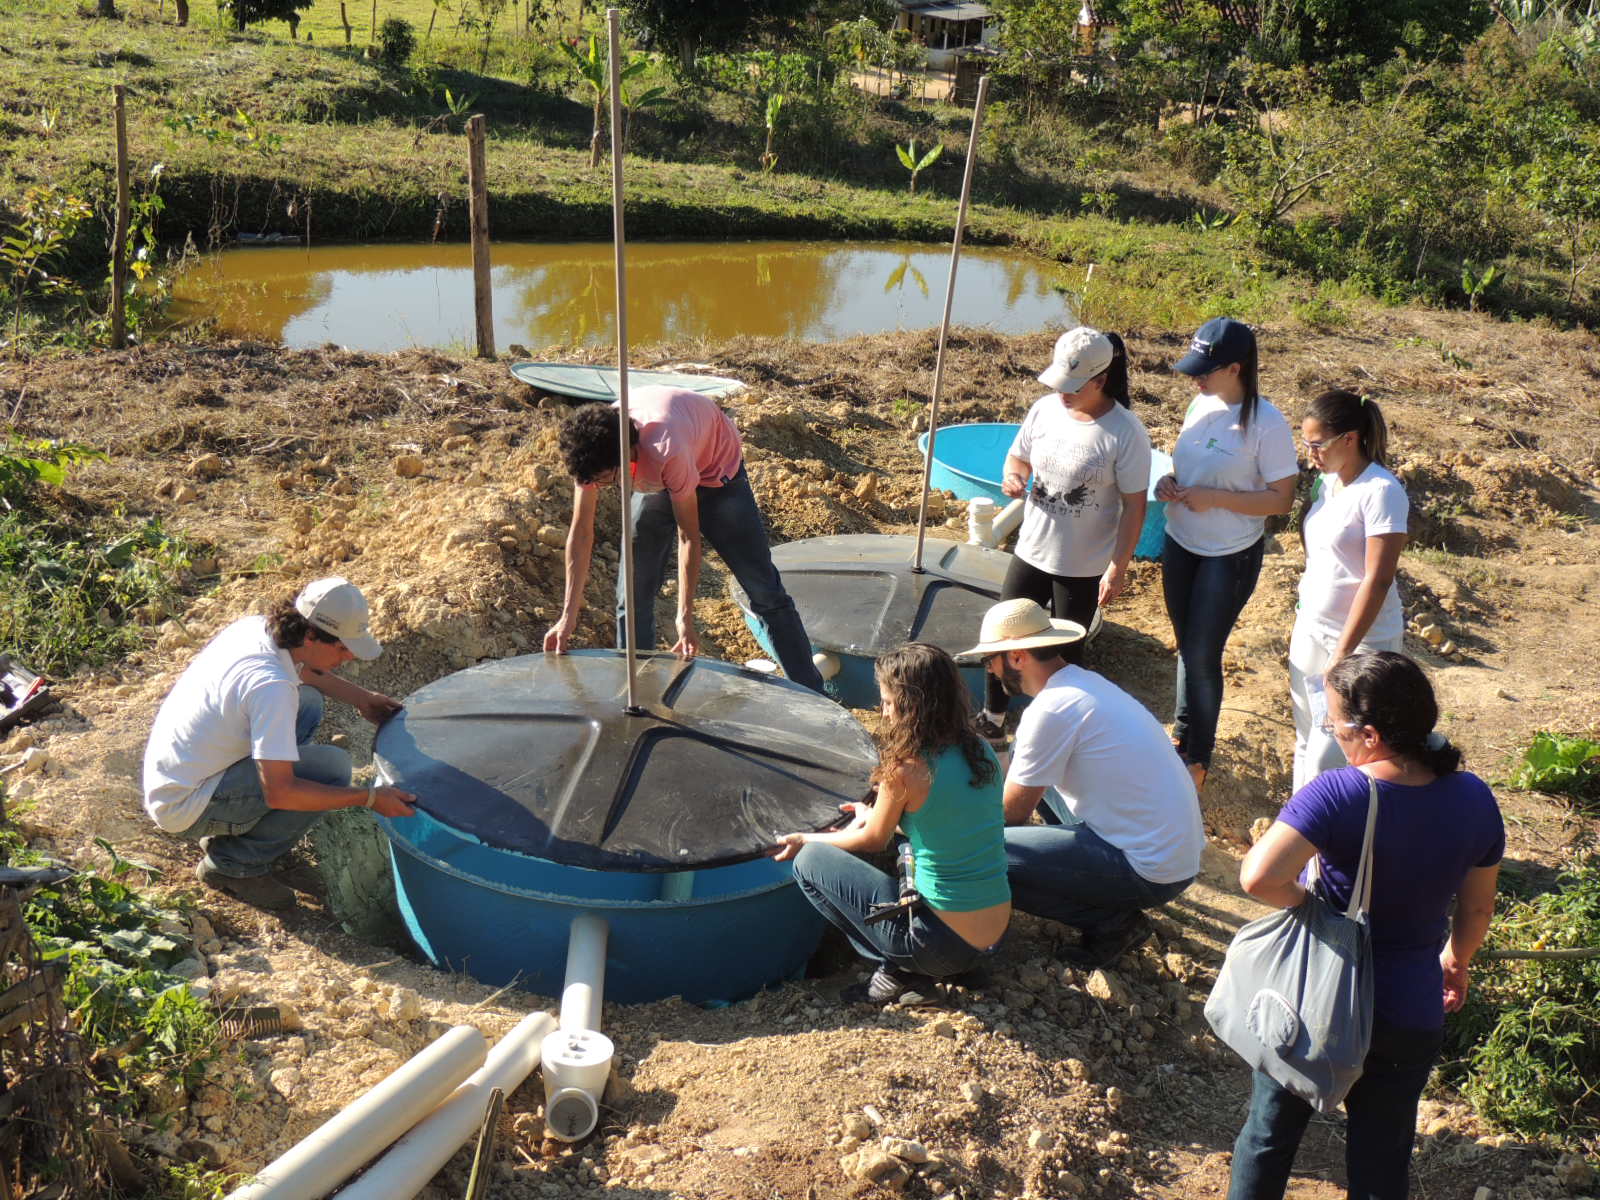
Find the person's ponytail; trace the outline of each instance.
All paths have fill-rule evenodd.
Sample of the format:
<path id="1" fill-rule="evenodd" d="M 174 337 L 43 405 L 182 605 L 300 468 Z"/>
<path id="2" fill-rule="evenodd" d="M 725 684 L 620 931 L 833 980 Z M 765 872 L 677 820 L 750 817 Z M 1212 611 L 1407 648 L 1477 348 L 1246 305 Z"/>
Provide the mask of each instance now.
<path id="1" fill-rule="evenodd" d="M 1113 349 L 1113 360 L 1105 372 L 1104 393 L 1113 397 L 1122 407 L 1131 407 L 1128 359 L 1127 350 L 1122 338 L 1114 332 L 1108 332 L 1104 334 L 1111 344 Z"/>
<path id="2" fill-rule="evenodd" d="M 1316 396 L 1305 415 L 1320 424 L 1326 432 L 1335 436 L 1356 430 L 1360 451 L 1365 458 L 1380 465 L 1386 465 L 1388 430 L 1382 411 L 1376 401 L 1342 389 L 1333 389 Z"/>

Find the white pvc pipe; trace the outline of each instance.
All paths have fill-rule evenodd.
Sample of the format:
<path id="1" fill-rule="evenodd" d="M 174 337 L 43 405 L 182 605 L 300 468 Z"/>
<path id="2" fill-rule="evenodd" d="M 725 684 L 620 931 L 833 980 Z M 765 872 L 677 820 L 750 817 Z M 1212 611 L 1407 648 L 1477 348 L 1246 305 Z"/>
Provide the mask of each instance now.
<path id="1" fill-rule="evenodd" d="M 842 666 L 841 661 L 836 655 L 826 652 L 818 652 L 813 655 L 813 662 L 824 681 L 832 680 L 839 672 Z"/>
<path id="2" fill-rule="evenodd" d="M 621 551 L 619 563 L 622 591 L 625 600 L 623 640 L 626 668 L 626 711 L 632 715 L 640 712 L 637 702 L 637 648 L 635 600 L 633 589 L 635 574 L 631 504 L 631 443 L 627 308 L 623 182 L 622 114 L 620 95 L 620 12 L 615 6 L 607 9 L 612 162 L 614 272 L 616 297 L 616 338 L 618 362 L 619 458 L 618 480 L 621 511 Z"/>
<path id="3" fill-rule="evenodd" d="M 1019 498 L 1011 501 L 994 519 L 991 527 L 994 540 L 990 545 L 997 546 L 1007 537 L 1020 526 L 1024 515 L 1026 503 L 1025 499 Z"/>
<path id="4" fill-rule="evenodd" d="M 253 1182 L 230 1193 L 227 1200 L 315 1200 L 328 1194 L 335 1186 L 401 1136 L 432 1110 L 487 1059 L 487 1042 L 473 1026 L 456 1026 L 258 1173 Z"/>
<path id="5" fill-rule="evenodd" d="M 337 1193 L 335 1200 L 399 1200 L 416 1196 L 463 1144 L 471 1140 L 480 1127 L 493 1089 L 497 1088 L 509 1096 L 539 1065 L 543 1039 L 557 1027 L 554 1016 L 538 1011 L 525 1017 L 494 1046 L 483 1066 L 350 1185 Z"/>
<path id="6" fill-rule="evenodd" d="M 559 1029 L 545 1037 L 541 1049 L 546 1100 L 545 1123 L 547 1134 L 566 1141 L 577 1141 L 589 1135 L 598 1123 L 599 1102 L 611 1070 L 614 1048 L 609 1038 L 599 1032 L 602 1010 L 608 926 L 603 918 L 587 913 L 574 918 L 571 927 Z"/>
<path id="7" fill-rule="evenodd" d="M 574 918 L 571 925 L 565 979 L 560 1010 L 559 1028 L 568 1031 L 599 1030 L 601 1023 L 608 925 L 604 919 L 591 913 L 584 913 Z"/>

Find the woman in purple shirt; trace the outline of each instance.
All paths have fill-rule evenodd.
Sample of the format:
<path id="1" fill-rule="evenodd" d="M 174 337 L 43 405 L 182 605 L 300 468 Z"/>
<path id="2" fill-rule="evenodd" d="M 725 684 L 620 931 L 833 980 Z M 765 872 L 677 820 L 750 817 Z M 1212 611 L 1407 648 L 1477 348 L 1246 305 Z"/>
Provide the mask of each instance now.
<path id="1" fill-rule="evenodd" d="M 1300 874 L 1313 855 L 1319 855 L 1325 895 L 1341 910 L 1348 904 L 1361 853 L 1369 796 L 1368 778 L 1376 781 L 1379 796 L 1370 923 L 1373 953 L 1375 1016 L 1372 1042 L 1361 1077 L 1345 1099 L 1347 1188 L 1353 1200 L 1404 1198 L 1418 1101 L 1442 1042 L 1444 1013 L 1460 1009 L 1468 987 L 1468 966 L 1488 930 L 1505 833 L 1493 793 L 1477 776 L 1460 770 L 1461 754 L 1433 729 L 1439 711 L 1429 682 L 1417 664 L 1400 654 L 1386 651 L 1348 656 L 1327 672 L 1325 733 L 1336 740 L 1351 765 L 1325 772 L 1297 792 L 1241 866 L 1241 884 L 1250 895 L 1274 907 L 1293 908 L 1306 897 Z M 1295 1153 L 1313 1108 L 1258 1070 L 1249 1115 L 1235 1143 L 1229 1200 L 1261 1200 L 1283 1197 Z"/>

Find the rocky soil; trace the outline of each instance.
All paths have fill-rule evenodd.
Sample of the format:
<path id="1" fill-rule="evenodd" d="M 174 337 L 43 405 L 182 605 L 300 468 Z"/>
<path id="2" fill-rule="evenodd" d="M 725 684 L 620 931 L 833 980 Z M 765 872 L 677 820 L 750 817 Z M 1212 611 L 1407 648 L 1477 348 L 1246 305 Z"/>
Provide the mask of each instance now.
<path id="1" fill-rule="evenodd" d="M 0 364 L 0 404 L 27 433 L 92 441 L 111 455 L 73 475 L 69 489 L 87 506 L 153 515 L 205 543 L 178 611 L 148 613 L 149 647 L 124 661 L 63 680 L 64 710 L 0 745 L 0 765 L 37 750 L 13 812 L 35 843 L 75 862 L 102 859 L 95 837 L 165 871 L 150 884 L 191 898 L 200 985 L 219 997 L 283 1007 L 287 1031 L 234 1041 L 193 1093 L 149 1080 L 150 1113 L 127 1137 L 151 1155 L 200 1155 L 239 1172 L 261 1167 L 452 1024 L 470 1021 L 492 1039 L 551 998 L 493 989 L 421 966 L 410 948 L 350 919 L 340 877 L 306 847 L 291 873 L 303 903 L 284 917 L 263 915 L 191 884 L 192 847 L 157 833 L 139 809 L 139 756 L 154 709 L 190 656 L 218 627 L 321 574 L 343 572 L 367 590 L 386 653 L 355 676 L 396 696 L 481 659 L 533 651 L 560 603 L 560 547 L 571 498 L 554 450 L 563 403 L 532 394 L 498 365 L 416 351 L 388 356 L 227 342 Z M 1159 941 L 1088 977 L 1061 964 L 1059 928 L 1019 917 L 991 987 L 955 995 L 950 1011 L 871 1011 L 836 1001 L 857 970 L 840 946 L 825 946 L 813 976 L 721 1010 L 670 1002 L 605 1009 L 621 1060 L 600 1133 L 576 1149 L 544 1143 L 537 1081 L 509 1099 L 494 1196 L 823 1198 L 884 1192 L 972 1197 L 1199 1196 L 1225 1191 L 1228 1152 L 1247 1100 L 1247 1072 L 1208 1033 L 1199 1011 L 1227 936 L 1258 910 L 1236 892 L 1237 858 L 1288 793 L 1291 735 L 1284 660 L 1301 557 L 1296 536 L 1281 531 L 1226 658 L 1228 690 L 1215 769 L 1203 799 L 1210 841 L 1203 879 L 1158 916 Z M 1481 774 L 1497 780 L 1535 729 L 1595 730 L 1600 668 L 1589 644 L 1599 630 L 1600 349 L 1584 335 L 1469 316 L 1387 310 L 1331 334 L 1290 327 L 1263 330 L 1263 388 L 1293 418 L 1322 386 L 1356 386 L 1383 402 L 1417 519 L 1401 573 L 1415 653 L 1436 679 L 1449 732 Z M 774 540 L 912 527 L 920 468 L 913 437 L 932 382 L 934 338 L 913 333 L 821 346 L 762 340 L 645 349 L 640 366 L 695 360 L 752 384 L 731 406 Z M 1419 1123 L 1418 1196 L 1524 1199 L 1595 1191 L 1581 1165 L 1482 1127 L 1451 1092 L 1430 1095 Z M 943 420 L 1017 420 L 1034 397 L 1050 339 L 966 332 L 951 341 Z M 1172 649 L 1156 564 L 1139 564 L 1090 659 L 1166 719 L 1172 704 Z M 1594 840 L 1596 824 L 1541 796 L 1500 791 L 1511 835 L 1508 869 L 1541 878 Z M 1165 367 L 1182 349 L 1178 335 L 1131 335 L 1137 412 L 1168 448 L 1189 395 Z M 757 652 L 711 558 L 703 580 L 705 652 L 743 661 Z M 1297 1163 L 1297 1197 L 1342 1195 L 1339 1122 L 1317 1121 Z M 583 637 L 604 645 L 616 551 L 597 562 Z M 367 764 L 371 730 L 345 711 L 324 729 Z M 462 1153 L 426 1194 L 459 1196 L 466 1180 Z M 959 510 L 935 501 L 942 535 L 961 536 Z M 615 502 L 602 510 L 603 537 L 616 538 Z"/>

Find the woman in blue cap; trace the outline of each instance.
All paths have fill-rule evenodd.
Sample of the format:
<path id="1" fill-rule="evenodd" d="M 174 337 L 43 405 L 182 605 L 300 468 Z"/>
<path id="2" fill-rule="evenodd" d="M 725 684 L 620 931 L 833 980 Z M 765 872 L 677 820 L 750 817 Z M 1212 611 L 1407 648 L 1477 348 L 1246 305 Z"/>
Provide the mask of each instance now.
<path id="1" fill-rule="evenodd" d="M 1291 429 L 1283 414 L 1259 394 L 1257 343 L 1249 326 L 1230 318 L 1216 318 L 1202 325 L 1173 369 L 1194 379 L 1199 392 L 1189 405 L 1173 451 L 1173 472 L 1157 482 L 1156 498 L 1168 503 L 1163 560 L 1164 598 L 1178 648 L 1173 739 L 1198 787 L 1202 786 L 1211 763 L 1223 691 L 1222 655 L 1226 640 L 1257 583 L 1263 559 L 1265 518 L 1290 511 L 1299 469 Z"/>

